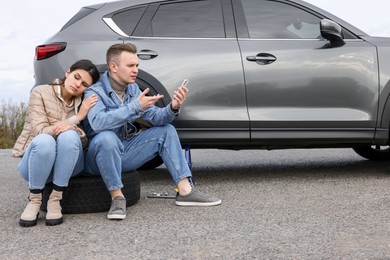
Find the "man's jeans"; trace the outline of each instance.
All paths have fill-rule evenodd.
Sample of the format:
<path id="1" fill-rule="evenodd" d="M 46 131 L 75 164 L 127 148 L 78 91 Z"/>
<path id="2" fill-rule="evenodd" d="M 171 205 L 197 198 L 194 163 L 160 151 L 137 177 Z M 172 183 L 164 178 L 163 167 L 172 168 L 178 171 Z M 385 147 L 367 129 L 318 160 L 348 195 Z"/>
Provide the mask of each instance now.
<path id="1" fill-rule="evenodd" d="M 84 161 L 82 144 L 79 136 L 77 132 L 72 130 L 61 133 L 56 139 L 48 134 L 40 134 L 33 139 L 27 148 L 18 166 L 18 171 L 23 178 L 29 182 L 29 189 L 43 189 L 46 183 L 53 181 L 54 184 L 61 187 L 67 187 L 69 182 L 70 177 L 75 176 L 83 171 Z"/>
<path id="2" fill-rule="evenodd" d="M 191 177 L 191 172 L 184 156 L 176 130 L 171 124 L 164 126 L 156 126 L 143 131 L 129 140 L 121 141 L 113 131 L 104 131 L 97 134 L 90 142 L 85 161 L 85 173 L 93 175 L 101 175 L 108 190 L 115 190 L 123 188 L 121 177 L 122 172 L 134 170 L 138 168 L 148 161 L 152 159 L 157 155 L 160 155 L 176 185 L 182 178 Z"/>

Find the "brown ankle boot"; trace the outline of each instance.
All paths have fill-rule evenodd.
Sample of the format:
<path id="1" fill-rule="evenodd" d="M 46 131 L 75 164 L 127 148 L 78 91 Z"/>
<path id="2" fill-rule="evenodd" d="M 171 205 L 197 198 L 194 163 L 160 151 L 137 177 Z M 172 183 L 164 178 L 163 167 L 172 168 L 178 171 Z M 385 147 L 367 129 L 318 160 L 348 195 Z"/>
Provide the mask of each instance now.
<path id="1" fill-rule="evenodd" d="M 30 193 L 29 198 L 29 202 L 23 212 L 20 218 L 19 222 L 20 226 L 25 227 L 31 227 L 36 225 L 40 209 L 42 202 L 42 193 L 34 194 L 35 193 Z"/>
<path id="2" fill-rule="evenodd" d="M 51 194 L 47 203 L 46 225 L 52 226 L 54 225 L 58 225 L 62 223 L 63 223 L 63 218 L 61 210 L 62 210 L 60 203 L 63 193 L 64 192 L 60 191 L 53 190 Z"/>

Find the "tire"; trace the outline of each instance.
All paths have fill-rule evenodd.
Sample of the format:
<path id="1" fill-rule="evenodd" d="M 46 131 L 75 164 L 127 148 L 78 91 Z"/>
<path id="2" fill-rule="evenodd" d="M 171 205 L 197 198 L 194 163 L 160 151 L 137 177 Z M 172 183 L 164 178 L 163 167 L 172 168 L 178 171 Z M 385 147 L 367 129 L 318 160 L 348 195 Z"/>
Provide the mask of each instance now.
<path id="1" fill-rule="evenodd" d="M 137 169 L 138 170 L 151 170 L 156 168 L 163 164 L 163 162 L 160 156 L 158 155 Z"/>
<path id="2" fill-rule="evenodd" d="M 357 147 L 353 148 L 354 151 L 361 156 L 367 159 L 375 161 L 386 161 L 390 160 L 390 147 L 388 146 L 364 146 L 362 147 Z"/>
<path id="3" fill-rule="evenodd" d="M 78 176 L 70 179 L 69 184 L 63 194 L 63 198 L 61 201 L 62 213 L 67 214 L 92 213 L 108 211 L 111 205 L 111 196 L 100 176 Z M 140 198 L 140 177 L 138 171 L 130 171 L 122 174 L 122 181 L 124 186 L 122 191 L 126 199 L 126 206 L 128 207 L 136 203 Z M 43 193 L 42 206 L 41 209 L 45 212 L 47 208 L 47 201 L 53 188 L 52 182 L 45 186 Z"/>

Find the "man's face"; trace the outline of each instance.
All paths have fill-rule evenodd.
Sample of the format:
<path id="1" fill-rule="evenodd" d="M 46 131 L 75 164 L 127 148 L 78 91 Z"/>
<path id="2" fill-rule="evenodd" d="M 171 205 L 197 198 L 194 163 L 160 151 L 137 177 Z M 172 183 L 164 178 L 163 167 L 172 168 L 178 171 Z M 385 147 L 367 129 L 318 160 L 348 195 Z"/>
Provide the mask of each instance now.
<path id="1" fill-rule="evenodd" d="M 119 59 L 119 64 L 115 64 L 114 69 L 113 71 L 116 76 L 116 80 L 120 82 L 117 83 L 126 84 L 130 84 L 135 82 L 138 73 L 138 69 L 139 61 L 137 55 L 129 52 L 122 52 Z"/>

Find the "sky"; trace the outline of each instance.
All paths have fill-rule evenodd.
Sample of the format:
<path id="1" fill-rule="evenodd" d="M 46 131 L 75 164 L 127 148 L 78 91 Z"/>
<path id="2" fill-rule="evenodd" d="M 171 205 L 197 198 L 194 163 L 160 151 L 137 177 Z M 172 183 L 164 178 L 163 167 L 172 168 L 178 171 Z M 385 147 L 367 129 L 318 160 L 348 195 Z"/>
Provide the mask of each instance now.
<path id="1" fill-rule="evenodd" d="M 33 60 L 35 53 L 35 47 L 59 31 L 62 26 L 75 14 L 84 6 L 94 4 L 106 2 L 111 2 L 106 0 L 20 0 L 16 1 L 4 0 L 0 12 L 0 102 L 28 102 L 29 93 L 34 84 Z M 381 36 L 390 37 L 390 19 L 388 15 L 388 10 L 390 10 L 390 1 L 384 0 L 305 0 L 339 17 L 372 36 Z"/>

